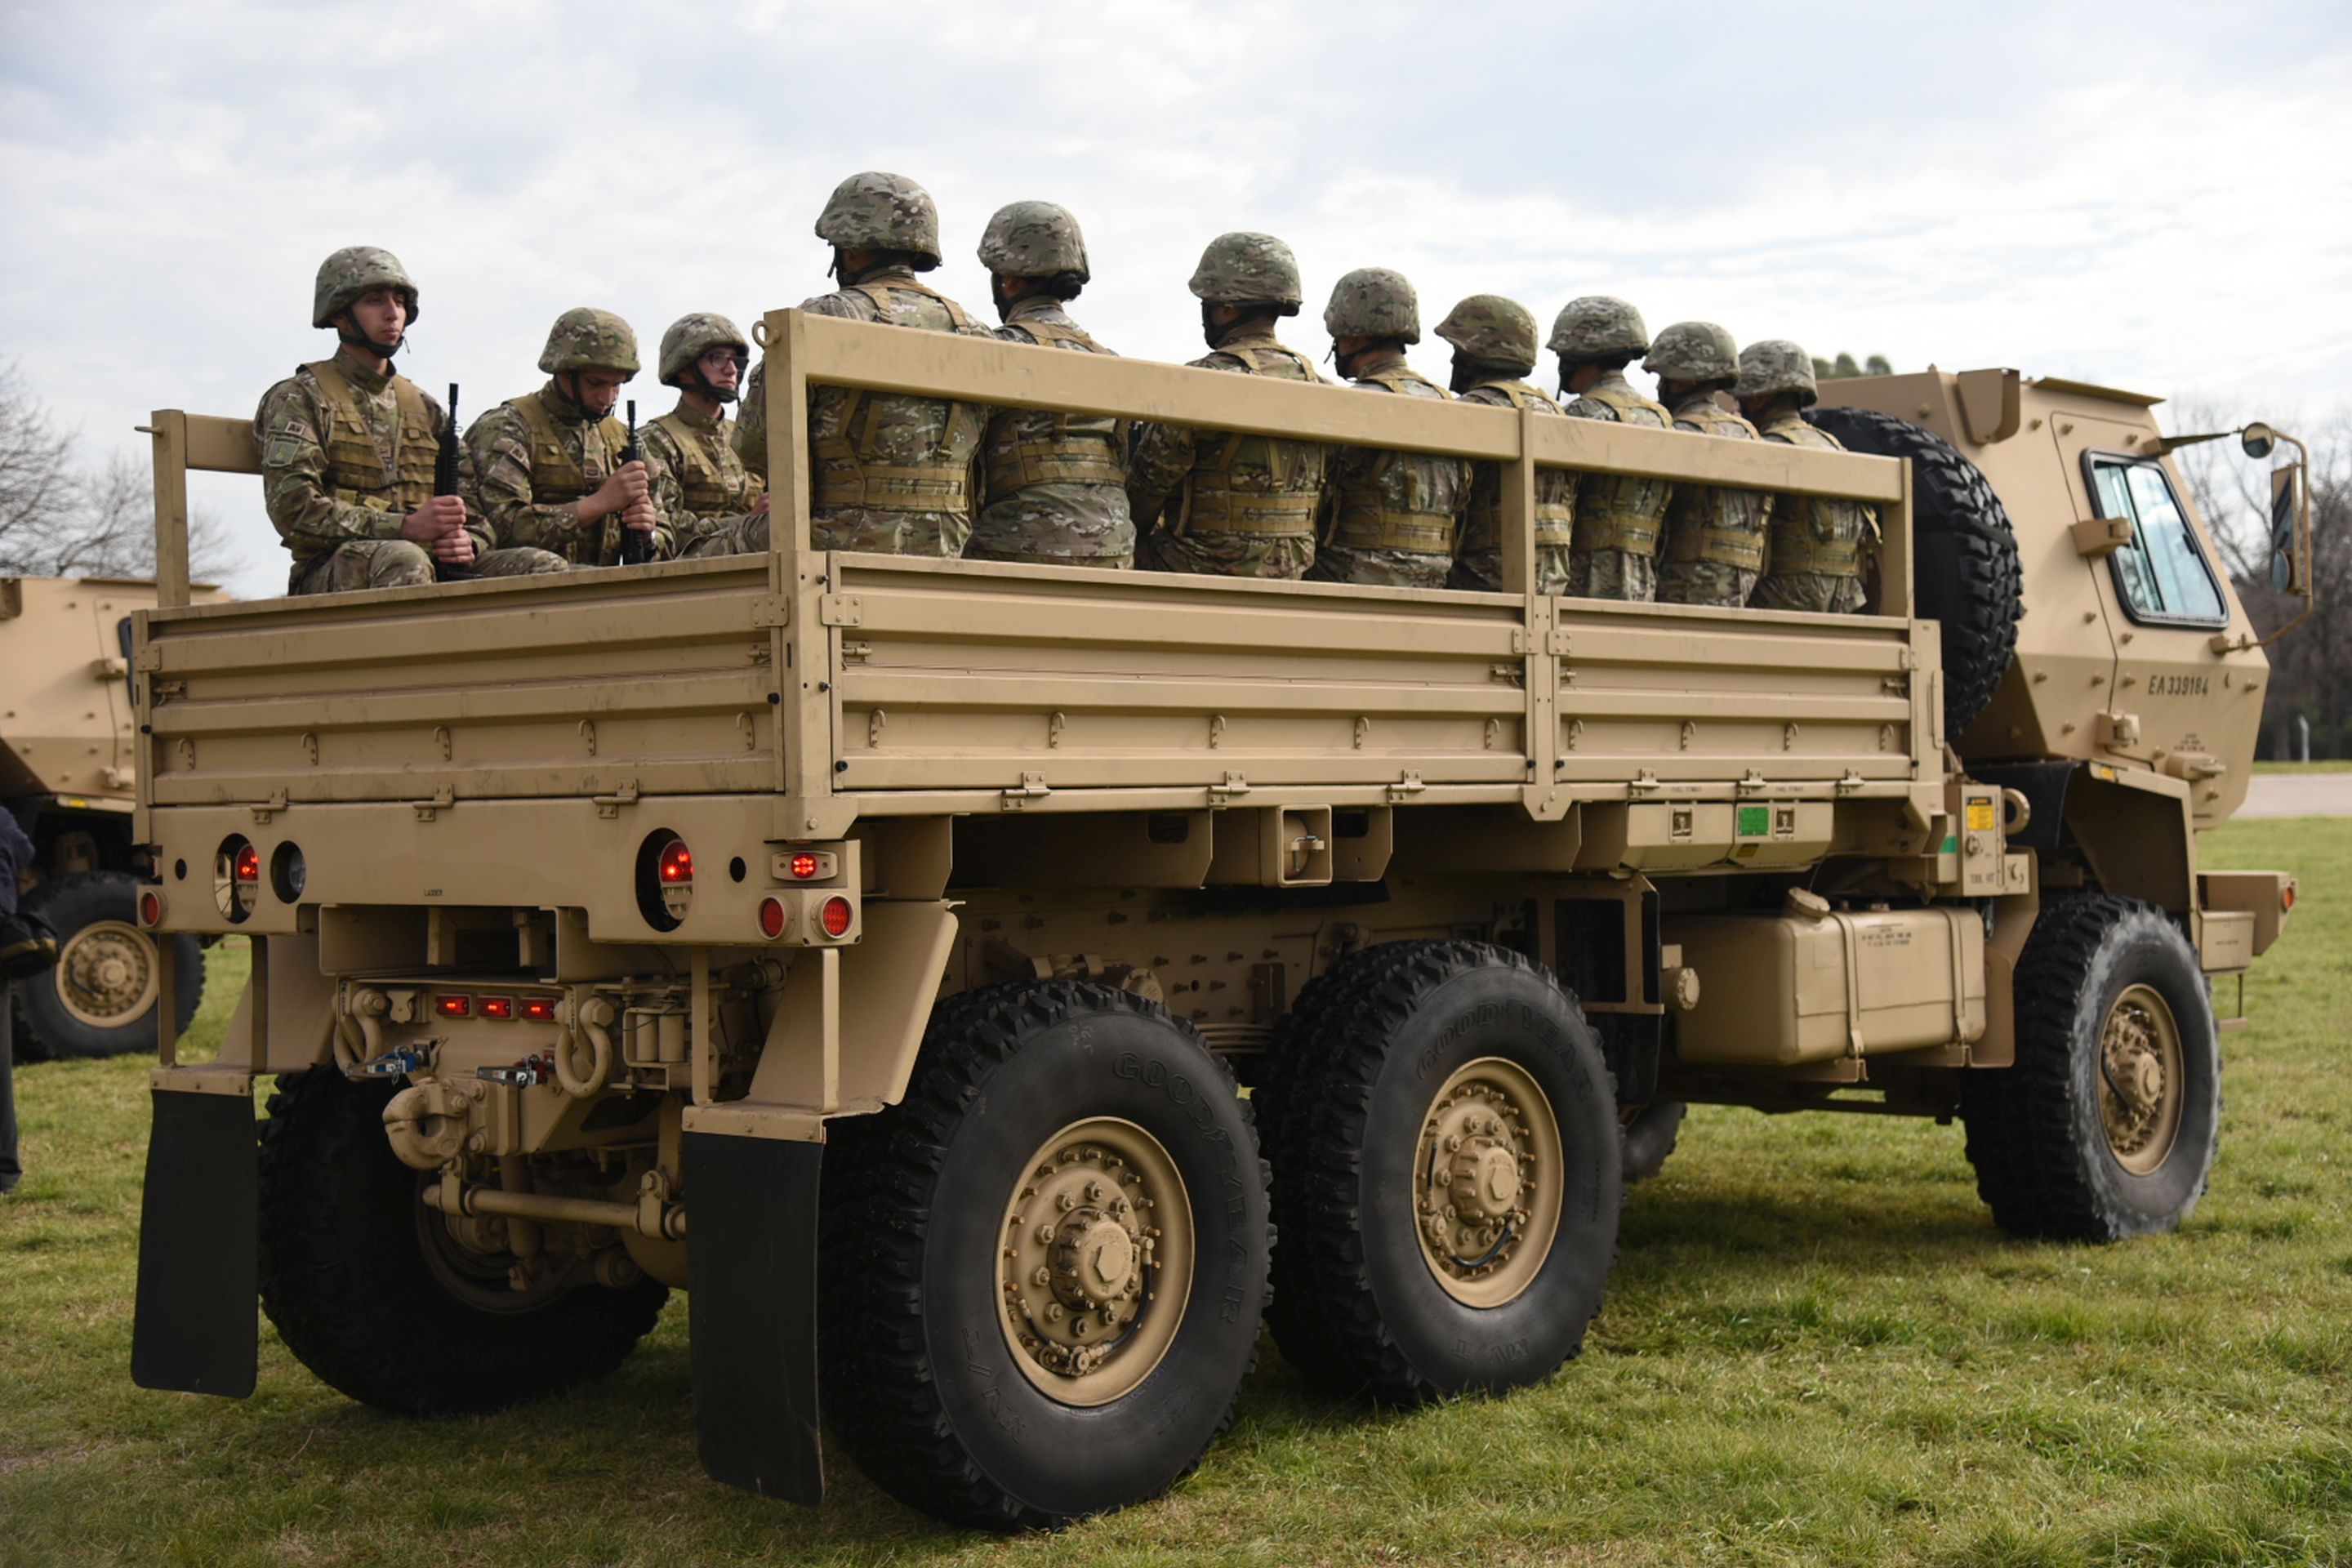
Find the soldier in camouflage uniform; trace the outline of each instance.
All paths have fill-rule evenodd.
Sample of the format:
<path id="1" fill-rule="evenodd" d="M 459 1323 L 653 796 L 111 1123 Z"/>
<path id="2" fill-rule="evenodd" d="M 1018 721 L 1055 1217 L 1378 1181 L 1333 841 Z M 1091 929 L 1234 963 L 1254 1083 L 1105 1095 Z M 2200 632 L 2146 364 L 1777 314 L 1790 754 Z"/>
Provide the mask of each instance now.
<path id="1" fill-rule="evenodd" d="M 1037 410 L 1000 409 L 990 414 L 982 446 L 983 502 L 965 553 L 969 558 L 1121 568 L 1132 563 L 1136 537 L 1126 491 L 1126 431 L 1123 421 Z M 992 289 L 1001 319 L 1000 339 L 1075 352 L 1112 353 L 1080 328 L 1063 308 L 1091 278 L 1082 234 L 1073 215 L 1055 204 L 1024 200 L 995 213 L 979 242 L 979 259 L 992 274 Z"/>
<path id="2" fill-rule="evenodd" d="M 1875 509 L 1852 500 L 1783 495 L 1774 498 L 1765 574 L 1748 602 L 1751 606 L 1848 614 L 1863 609 L 1866 595 L 1862 579 L 1864 542 L 1879 537 Z M 1735 397 L 1765 440 L 1832 450 L 1844 449 L 1834 437 L 1803 420 L 1801 411 L 1818 399 L 1812 362 L 1801 346 L 1788 340 L 1768 340 L 1748 345 L 1739 355 Z"/>
<path id="3" fill-rule="evenodd" d="M 1451 386 L 1464 403 L 1530 409 L 1556 417 L 1564 412 L 1555 401 L 1521 379 L 1533 371 L 1538 357 L 1535 319 L 1521 304 L 1499 295 L 1479 294 L 1460 300 L 1435 330 L 1454 349 Z M 1503 466 L 1493 462 L 1476 463 L 1449 586 L 1499 593 L 1503 588 L 1499 501 Z M 1577 478 L 1565 469 L 1538 468 L 1536 480 L 1534 588 L 1541 594 L 1567 592 Z"/>
<path id="4" fill-rule="evenodd" d="M 941 556 L 961 555 L 973 526 L 971 469 L 989 412 L 980 405 L 820 385 L 810 390 L 811 532 L 813 548 Z M 837 186 L 816 222 L 814 233 L 833 246 L 840 289 L 803 302 L 803 310 L 854 320 L 970 335 L 991 336 L 990 330 L 915 276 L 940 265 L 938 215 L 931 195 L 915 182 L 893 174 L 871 172 L 851 176 Z M 736 448 L 754 473 L 768 477 L 762 366 L 752 373 L 735 435 Z M 696 545 L 695 553 L 763 552 L 770 548 L 768 520 L 763 514 L 709 536 Z"/>
<path id="5" fill-rule="evenodd" d="M 768 503 L 763 481 L 747 471 L 731 441 L 733 424 L 723 416 L 723 404 L 735 399 L 750 351 L 749 342 L 730 320 L 715 313 L 696 311 L 674 322 L 664 334 L 657 363 L 658 380 L 680 392 L 677 408 L 643 426 L 640 440 L 648 476 L 650 496 L 669 554 L 685 553 L 696 541 L 766 513 Z"/>
<path id="6" fill-rule="evenodd" d="M 503 542 L 550 550 L 575 567 L 619 565 L 624 528 L 650 532 L 654 557 L 672 552 L 650 494 L 650 479 L 645 463 L 622 461 L 627 429 L 613 414 L 621 387 L 640 369 L 635 335 L 626 322 L 612 312 L 583 307 L 566 311 L 555 321 L 538 364 L 551 378 L 539 391 L 509 400 L 478 417 L 466 434 L 478 510 Z"/>
<path id="7" fill-rule="evenodd" d="M 1328 519 L 1307 576 L 1322 581 L 1442 588 L 1452 565 L 1456 531 L 1468 492 L 1469 462 L 1435 454 L 1339 447 L 1330 452 L 1325 508 Z M 1449 395 L 1408 366 L 1404 349 L 1421 339 L 1417 296 L 1409 280 L 1393 270 L 1373 268 L 1348 272 L 1336 286 L 1323 315 L 1338 368 L 1354 385 L 1368 391 L 1444 401 Z"/>
<path id="8" fill-rule="evenodd" d="M 1129 465 L 1128 495 L 1139 533 L 1161 523 L 1138 542 L 1146 563 L 1159 570 L 1283 579 L 1300 578 L 1314 562 L 1316 521 L 1325 478 L 1328 453 L 1319 444 L 1165 425 L 1141 426 Z M 1191 290 L 1201 302 L 1203 333 L 1212 353 L 1189 363 L 1202 368 L 1319 384 L 1323 380 L 1305 356 L 1277 342 L 1273 331 L 1276 319 L 1297 313 L 1303 296 L 1295 258 L 1282 240 L 1262 234 L 1234 231 L 1210 242 L 1191 281 Z"/>
<path id="9" fill-rule="evenodd" d="M 333 253 L 320 268 L 314 292 L 313 326 L 336 330 L 341 343 L 333 358 L 303 366 L 263 395 L 254 429 L 262 452 L 266 510 L 293 555 L 289 592 L 295 595 L 431 584 L 436 559 L 477 575 L 519 574 L 552 566 L 535 552 L 493 552 L 489 530 L 459 496 L 434 496 L 439 437 L 447 417 L 437 403 L 393 368 L 392 361 L 418 310 L 418 289 L 395 257 L 375 247 L 352 247 Z"/>
<path id="10" fill-rule="evenodd" d="M 1574 596 L 1648 603 L 1657 597 L 1656 551 L 1674 487 L 1663 479 L 1587 473 L 1576 482 L 1574 540 L 1565 593 Z M 1558 354 L 1568 416 L 1660 428 L 1670 427 L 1672 418 L 1664 405 L 1636 392 L 1623 374 L 1623 367 L 1651 346 L 1645 325 L 1636 308 L 1619 299 L 1593 295 L 1570 300 L 1558 315 L 1548 346 Z"/>
<path id="11" fill-rule="evenodd" d="M 1744 605 L 1759 582 L 1773 498 L 1767 491 L 1687 483 L 1677 488 L 1667 513 L 1657 595 L 1659 602 L 1727 606 Z M 1679 322 L 1661 331 L 1643 367 L 1659 378 L 1659 389 L 1678 430 L 1736 439 L 1757 439 L 1756 427 L 1717 404 L 1716 395 L 1733 386 L 1738 374 L 1737 349 L 1729 333 L 1714 322 Z"/>

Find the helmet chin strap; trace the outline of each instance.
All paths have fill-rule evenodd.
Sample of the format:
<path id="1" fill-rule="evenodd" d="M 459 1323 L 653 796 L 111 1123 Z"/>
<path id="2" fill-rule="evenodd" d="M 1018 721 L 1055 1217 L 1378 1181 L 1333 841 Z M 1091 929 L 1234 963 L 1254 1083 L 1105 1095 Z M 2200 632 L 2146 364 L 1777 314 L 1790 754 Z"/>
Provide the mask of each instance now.
<path id="1" fill-rule="evenodd" d="M 711 383 L 702 372 L 698 363 L 688 367 L 688 373 L 703 395 L 721 404 L 737 400 L 739 392 L 737 388 L 721 389 Z"/>
<path id="2" fill-rule="evenodd" d="M 405 343 L 405 331 L 388 347 L 379 343 L 358 330 L 355 319 L 346 310 L 340 319 L 350 326 L 337 325 L 339 341 L 345 345 L 383 360 L 390 361 Z"/>

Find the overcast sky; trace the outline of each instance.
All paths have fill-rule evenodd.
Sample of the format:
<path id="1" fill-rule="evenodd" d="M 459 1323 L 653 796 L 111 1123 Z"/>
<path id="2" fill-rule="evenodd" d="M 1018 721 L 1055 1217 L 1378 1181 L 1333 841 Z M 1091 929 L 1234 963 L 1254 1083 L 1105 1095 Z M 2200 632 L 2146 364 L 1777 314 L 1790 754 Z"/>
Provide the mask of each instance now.
<path id="1" fill-rule="evenodd" d="M 980 312 L 988 301 L 972 248 L 989 212 L 1014 198 L 1059 200 L 1084 222 L 1097 276 L 1076 314 L 1123 353 L 1180 360 L 1201 352 L 1187 277 L 1210 236 L 1237 226 L 1278 233 L 1299 253 L 1310 303 L 1291 341 L 1320 353 L 1319 304 L 1345 269 L 1390 265 L 1416 280 L 1429 325 L 1465 292 L 1505 291 L 1548 319 L 1574 293 L 1623 294 L 1657 327 L 1687 316 L 1914 367 L 2009 365 L 2285 416 L 2352 399 L 2352 5 L 1978 3 L 1968 5 L 1197 4 L 669 6 L 635 3 L 67 5 L 0 0 L 0 348 L 98 455 L 144 448 L 129 428 L 157 405 L 247 416 L 268 384 L 333 345 L 307 324 L 314 269 L 327 251 L 358 242 L 393 248 L 423 284 L 423 310 L 403 365 L 433 390 L 461 380 L 467 416 L 539 384 L 534 360 L 552 316 L 575 303 L 619 310 L 651 347 L 677 314 L 714 308 L 742 321 L 823 289 L 828 255 L 810 226 L 833 184 L 865 167 L 907 173 L 939 197 L 948 263 L 933 281 Z M 246 556 L 236 592 L 282 592 L 285 563 L 249 479 L 197 484 Z M 632 388 L 647 417 L 670 403 L 649 372 Z M 1432 337 L 1413 357 L 1442 380 L 1444 346 Z"/>

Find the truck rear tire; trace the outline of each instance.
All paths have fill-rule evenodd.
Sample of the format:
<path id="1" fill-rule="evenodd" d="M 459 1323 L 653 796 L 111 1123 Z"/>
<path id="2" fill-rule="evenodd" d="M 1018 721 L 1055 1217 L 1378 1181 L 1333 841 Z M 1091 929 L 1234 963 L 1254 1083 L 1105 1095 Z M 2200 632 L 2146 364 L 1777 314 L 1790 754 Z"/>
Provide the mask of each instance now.
<path id="1" fill-rule="evenodd" d="M 1246 1102 L 1195 1031 L 1155 1003 L 1099 984 L 1041 982 L 989 987 L 951 997 L 935 1010 L 906 1097 L 886 1111 L 834 1123 L 826 1149 L 821 1220 L 820 1328 L 826 1419 L 848 1454 L 884 1491 L 935 1517 L 990 1529 L 1050 1528 L 1158 1495 L 1188 1475 L 1232 1418 L 1237 1390 L 1255 1363 L 1270 1249 L 1265 1177 Z"/>
<path id="2" fill-rule="evenodd" d="M 2074 895 L 2047 900 L 2028 940 L 2015 979 L 2016 1059 L 2012 1068 L 1968 1072 L 1963 1080 L 1962 1111 L 1980 1194 L 2002 1229 L 2020 1237 L 2104 1242 L 2174 1228 L 2189 1215 L 2204 1190 L 2218 1145 L 2221 1059 L 2209 992 L 2193 949 L 2164 911 L 2135 900 L 2104 895 Z"/>
<path id="3" fill-rule="evenodd" d="M 1909 459 L 1913 469 L 1914 590 L 1917 615 L 1940 622 L 1945 695 L 1945 736 L 1954 743 L 1990 703 L 2012 659 L 2022 605 L 2021 563 L 2013 528 L 2003 505 L 1979 469 L 1948 441 L 1921 426 L 1871 409 L 1816 406 L 1804 416 L 1853 452 Z"/>
<path id="4" fill-rule="evenodd" d="M 125 872 L 77 872 L 46 881 L 26 898 L 26 906 L 47 918 L 58 932 L 60 962 L 50 970 L 17 984 L 17 1049 L 20 1060 L 97 1058 L 152 1050 L 156 1044 L 154 1012 L 161 973 L 155 936 L 137 924 L 138 881 Z M 176 961 L 175 1028 L 185 1030 L 198 1008 L 205 981 L 204 950 L 195 935 L 174 936 Z"/>
<path id="5" fill-rule="evenodd" d="M 1678 1101 L 1653 1101 L 1623 1124 L 1622 1169 L 1624 1182 L 1629 1185 L 1656 1176 L 1677 1145 L 1679 1131 L 1687 1113 L 1687 1104 Z"/>
<path id="6" fill-rule="evenodd" d="M 620 1289 L 585 1281 L 543 1297 L 517 1292 L 502 1298 L 499 1279 L 453 1286 L 449 1260 L 427 1258 L 441 1215 L 419 1201 L 419 1173 L 393 1154 L 381 1117 L 397 1085 L 388 1082 L 353 1083 L 331 1066 L 281 1078 L 260 1127 L 260 1291 L 262 1305 L 290 1352 L 320 1379 L 351 1397 L 383 1409 L 416 1415 L 486 1411 L 539 1397 L 612 1372 L 653 1326 L 668 1291 L 648 1277 Z"/>
<path id="7" fill-rule="evenodd" d="M 1517 953 L 1474 942 L 1418 941 L 1368 949 L 1336 966 L 1318 993 L 1305 996 L 1286 1066 L 1274 1157 L 1278 1272 L 1270 1321 L 1286 1358 L 1324 1392 L 1406 1405 L 1471 1390 L 1498 1390 L 1541 1381 L 1579 1352 L 1613 1264 L 1622 1191 L 1618 1109 L 1595 1033 L 1555 980 Z"/>

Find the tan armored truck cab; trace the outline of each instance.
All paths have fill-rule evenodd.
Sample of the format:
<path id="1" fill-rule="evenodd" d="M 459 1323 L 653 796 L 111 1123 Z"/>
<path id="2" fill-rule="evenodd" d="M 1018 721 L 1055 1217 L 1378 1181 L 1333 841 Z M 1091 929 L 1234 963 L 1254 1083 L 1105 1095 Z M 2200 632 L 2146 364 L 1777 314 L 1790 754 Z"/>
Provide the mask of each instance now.
<path id="1" fill-rule="evenodd" d="M 129 679 L 132 612 L 157 603 L 152 582 L 100 578 L 0 577 L 0 808 L 15 814 L 37 849 L 19 890 L 22 903 L 57 928 L 61 959 L 54 968 L 16 988 L 16 1050 L 20 1060 L 115 1055 L 152 1048 L 161 973 L 153 934 L 139 927 L 134 911 L 138 888 L 152 869 L 131 831 L 137 745 Z M 184 1028 L 199 1002 L 203 982 L 203 949 L 197 936 L 178 938 L 175 1023 Z M 205 586 L 193 595 L 202 602 L 223 602 L 226 595 Z"/>
<path id="2" fill-rule="evenodd" d="M 1320 1388 L 1406 1402 L 1540 1380 L 1579 1350 L 1615 1249 L 1622 1125 L 1686 1100 L 1959 1117 L 1993 1217 L 2016 1234 L 2105 1240 L 2175 1225 L 2200 1193 L 2216 1143 L 2218 1042 L 2208 978 L 2242 972 L 2281 931 L 2294 889 L 2283 876 L 2200 872 L 2195 829 L 2234 805 L 2267 668 L 2223 576 L 2147 614 L 2121 552 L 2144 550 L 2166 595 L 2210 553 L 2137 400 L 1995 374 L 1993 426 L 1974 425 L 1980 379 L 1843 383 L 1823 422 L 1908 461 L 1449 405 L 782 313 L 763 321 L 777 548 L 767 555 L 147 614 L 137 640 L 148 926 L 254 938 L 254 974 L 218 1061 L 158 1068 L 133 1362 L 142 1384 L 241 1394 L 255 1383 L 256 1292 L 294 1355 L 353 1397 L 408 1412 L 488 1408 L 604 1372 L 687 1288 L 700 1453 L 719 1479 L 801 1500 L 820 1495 L 819 1406 L 847 1454 L 892 1493 L 943 1516 L 999 1527 L 1056 1522 L 1154 1494 L 1187 1471 L 1228 1418 L 1266 1316 L 1286 1356 Z M 1462 456 L 1500 468 L 1509 593 L 1360 587 L 822 552 L 809 547 L 806 387 L 814 383 Z M 1543 466 L 1869 501 L 1884 527 L 1874 604 L 1855 616 L 1589 602 L 1530 594 L 1533 492 Z M 240 426 L 158 414 L 162 559 L 173 557 L 184 467 L 252 468 Z M 261 1073 L 280 1075 L 257 1150 L 248 1095 Z"/>

